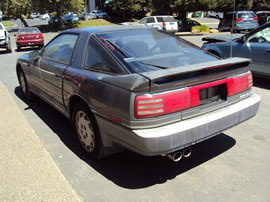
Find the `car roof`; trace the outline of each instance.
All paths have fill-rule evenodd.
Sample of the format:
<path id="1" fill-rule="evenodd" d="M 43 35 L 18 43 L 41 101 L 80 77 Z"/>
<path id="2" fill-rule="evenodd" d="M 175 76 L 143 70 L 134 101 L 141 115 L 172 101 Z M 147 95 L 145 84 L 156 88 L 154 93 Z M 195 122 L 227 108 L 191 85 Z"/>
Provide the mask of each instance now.
<path id="1" fill-rule="evenodd" d="M 89 27 L 77 29 L 71 29 L 63 31 L 63 33 L 67 32 L 80 33 L 90 33 L 90 34 L 103 32 L 116 31 L 134 30 L 141 30 L 145 29 L 146 30 L 153 29 L 148 27 L 142 26 L 131 26 L 127 25 L 127 26 L 116 25 L 114 26 L 103 26 Z"/>

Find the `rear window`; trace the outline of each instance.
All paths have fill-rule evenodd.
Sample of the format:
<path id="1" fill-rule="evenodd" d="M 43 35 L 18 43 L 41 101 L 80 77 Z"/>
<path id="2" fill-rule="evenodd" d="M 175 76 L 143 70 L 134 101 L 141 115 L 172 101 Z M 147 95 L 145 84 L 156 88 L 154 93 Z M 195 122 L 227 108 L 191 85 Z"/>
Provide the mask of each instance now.
<path id="1" fill-rule="evenodd" d="M 252 18 L 256 17 L 255 13 L 251 12 L 241 12 L 243 13 L 239 12 L 238 14 L 238 18 Z"/>
<path id="2" fill-rule="evenodd" d="M 3 29 L 2 25 L 0 23 L 0 29 Z"/>
<path id="3" fill-rule="evenodd" d="M 18 32 L 18 34 L 29 34 L 40 33 L 40 30 L 36 28 L 29 28 L 25 29 L 20 29 Z"/>
<path id="4" fill-rule="evenodd" d="M 164 68 L 169 68 L 180 67 L 193 64 L 218 60 L 215 56 L 209 54 L 197 47 L 192 45 L 185 41 L 165 32 L 160 31 L 152 29 L 142 29 L 140 30 L 129 30 L 114 32 L 109 33 L 97 34 L 97 37 L 119 58 L 128 65 L 129 69 L 133 72 L 142 72 L 151 71 Z"/>
<path id="5" fill-rule="evenodd" d="M 157 17 L 157 21 L 160 22 L 176 22 L 175 18 L 168 16 L 164 17 Z"/>

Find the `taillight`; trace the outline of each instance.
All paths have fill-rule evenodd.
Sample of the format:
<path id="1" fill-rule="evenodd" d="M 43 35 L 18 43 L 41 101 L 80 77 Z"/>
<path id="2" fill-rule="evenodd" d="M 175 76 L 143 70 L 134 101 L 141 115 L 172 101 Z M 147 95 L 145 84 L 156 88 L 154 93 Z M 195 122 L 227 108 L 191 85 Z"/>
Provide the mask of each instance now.
<path id="1" fill-rule="evenodd" d="M 251 72 L 249 72 L 245 74 L 239 76 L 233 77 L 231 81 L 227 83 L 227 86 L 228 90 L 227 95 L 230 96 L 241 92 L 247 90 L 253 86 L 253 81 Z"/>
<path id="2" fill-rule="evenodd" d="M 17 35 L 17 40 L 21 40 L 22 38 L 23 37 L 19 35 L 18 37 Z"/>
<path id="3" fill-rule="evenodd" d="M 166 23 L 164 21 L 162 24 L 163 28 L 167 27 L 166 26 Z"/>
<path id="4" fill-rule="evenodd" d="M 246 73 L 237 76 L 215 81 L 208 83 L 202 84 L 181 89 L 164 93 L 156 94 L 148 94 L 137 96 L 135 100 L 135 118 L 145 118 L 154 117 L 167 114 L 176 112 L 190 108 L 194 107 L 199 106 L 201 101 L 200 98 L 200 93 L 199 93 L 201 89 L 206 89 L 214 86 L 223 85 L 227 85 L 227 96 L 231 96 L 238 93 L 245 91 L 251 88 L 253 84 L 252 76 L 251 72 Z"/>
<path id="5" fill-rule="evenodd" d="M 42 40 L 43 36 L 42 34 L 39 34 L 35 37 L 37 38 L 41 38 Z"/>
<path id="6" fill-rule="evenodd" d="M 242 18 L 238 18 L 237 17 L 236 22 L 240 22 L 244 20 Z"/>
<path id="7" fill-rule="evenodd" d="M 166 93 L 156 94 L 152 95 L 148 94 L 148 95 L 137 96 L 135 102 L 135 117 L 138 118 L 142 118 L 153 117 L 167 114 L 183 110 L 191 107 L 191 99 L 190 92 L 188 88 L 184 88 L 179 90 Z"/>
<path id="8" fill-rule="evenodd" d="M 254 21 L 258 21 L 258 17 L 254 17 L 253 19 Z"/>

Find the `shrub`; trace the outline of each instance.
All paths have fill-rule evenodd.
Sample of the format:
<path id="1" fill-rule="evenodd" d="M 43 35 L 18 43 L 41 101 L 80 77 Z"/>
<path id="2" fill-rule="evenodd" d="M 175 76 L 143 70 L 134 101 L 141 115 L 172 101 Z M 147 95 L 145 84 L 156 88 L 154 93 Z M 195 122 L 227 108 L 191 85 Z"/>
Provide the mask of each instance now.
<path id="1" fill-rule="evenodd" d="M 199 25 L 201 26 L 196 26 L 192 27 L 192 30 L 200 30 L 200 32 L 209 32 L 209 30 L 210 30 L 208 26 L 204 25 Z"/>

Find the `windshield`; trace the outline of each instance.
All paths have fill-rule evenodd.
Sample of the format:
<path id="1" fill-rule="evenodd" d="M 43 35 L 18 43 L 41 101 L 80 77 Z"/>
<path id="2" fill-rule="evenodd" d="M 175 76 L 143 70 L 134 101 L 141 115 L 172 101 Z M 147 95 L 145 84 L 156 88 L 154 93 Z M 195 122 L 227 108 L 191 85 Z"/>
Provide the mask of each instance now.
<path id="1" fill-rule="evenodd" d="M 18 33 L 19 34 L 31 34 L 40 33 L 39 29 L 35 28 L 29 28 L 25 29 L 20 29 Z"/>
<path id="2" fill-rule="evenodd" d="M 239 12 L 238 14 L 238 18 L 253 18 L 257 16 L 252 12 L 242 12 L 244 13 Z"/>
<path id="3" fill-rule="evenodd" d="M 217 60 L 217 58 L 190 44 L 185 41 L 165 32 L 160 31 L 152 29 L 143 29 L 139 30 L 126 30 L 122 31 L 98 34 L 97 36 L 111 51 L 127 63 L 131 69 L 135 72 L 141 72 L 150 71 L 162 68 L 169 68 L 180 67 L 188 65 Z"/>

